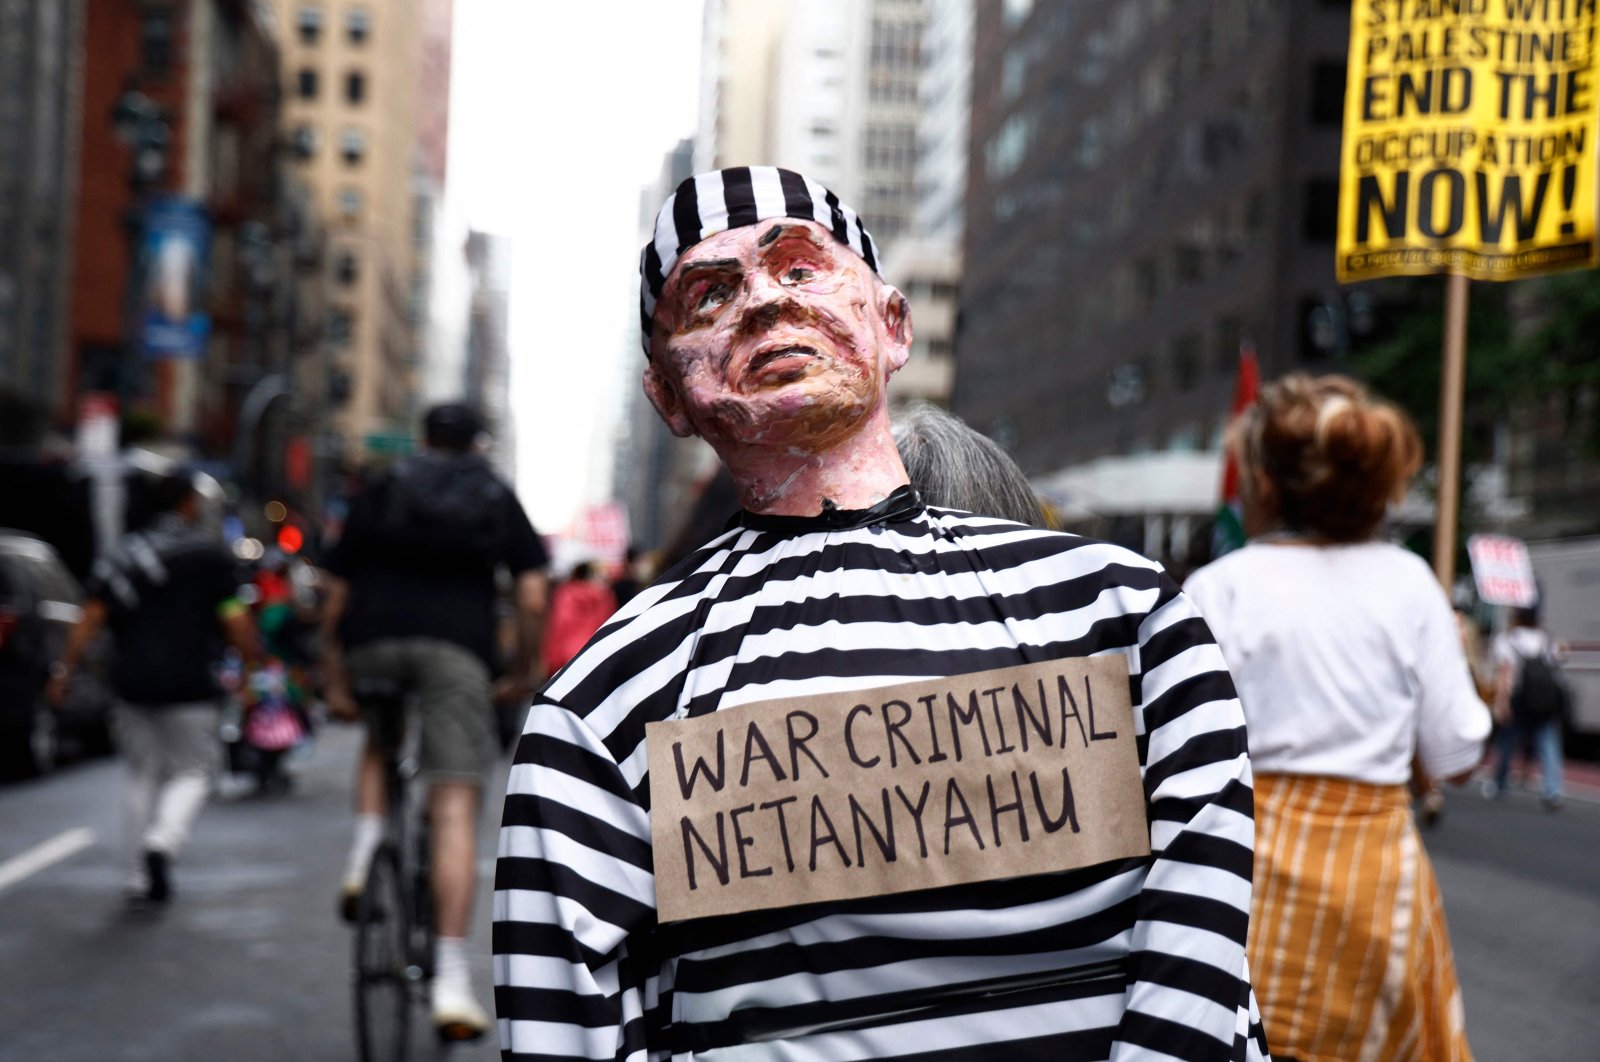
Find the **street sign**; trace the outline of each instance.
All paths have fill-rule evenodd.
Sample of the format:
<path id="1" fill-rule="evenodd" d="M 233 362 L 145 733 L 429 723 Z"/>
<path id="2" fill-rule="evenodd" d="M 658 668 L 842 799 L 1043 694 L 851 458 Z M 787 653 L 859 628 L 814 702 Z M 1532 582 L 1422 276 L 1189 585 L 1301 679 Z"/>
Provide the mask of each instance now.
<path id="1" fill-rule="evenodd" d="M 1537 604 L 1538 592 L 1531 560 L 1526 545 L 1522 540 L 1506 536 L 1479 534 L 1468 539 L 1468 552 L 1479 597 L 1488 604 L 1527 608 Z"/>
<path id="2" fill-rule="evenodd" d="M 1596 265 L 1596 123 L 1600 110 L 1600 71 L 1596 71 L 1596 4 L 1568 2 L 1483 2 L 1444 4 L 1356 0 L 1352 10 L 1340 181 L 1336 263 L 1341 284 L 1393 275 L 1452 273 L 1475 279 L 1502 280 Z"/>
<path id="3" fill-rule="evenodd" d="M 415 448 L 415 438 L 411 433 L 400 431 L 381 431 L 368 433 L 364 441 L 368 452 L 372 455 L 401 457 L 411 454 Z"/>

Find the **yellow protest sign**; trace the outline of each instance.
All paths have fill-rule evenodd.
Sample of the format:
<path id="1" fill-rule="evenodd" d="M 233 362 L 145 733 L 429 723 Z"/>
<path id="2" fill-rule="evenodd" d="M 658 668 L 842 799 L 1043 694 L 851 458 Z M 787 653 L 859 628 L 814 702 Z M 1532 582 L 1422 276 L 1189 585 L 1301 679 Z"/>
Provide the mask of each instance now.
<path id="1" fill-rule="evenodd" d="M 1352 15 L 1341 171 L 1336 273 L 1342 283 L 1400 274 L 1459 273 L 1475 279 L 1502 280 L 1596 264 L 1596 123 L 1600 102 L 1595 56 L 1596 0 L 1355 0 Z"/>
<path id="2" fill-rule="evenodd" d="M 1149 832 L 1125 655 L 1052 661 L 861 691 L 763 702 L 646 726 L 658 916 L 668 922 L 1048 873 L 1149 854 Z"/>

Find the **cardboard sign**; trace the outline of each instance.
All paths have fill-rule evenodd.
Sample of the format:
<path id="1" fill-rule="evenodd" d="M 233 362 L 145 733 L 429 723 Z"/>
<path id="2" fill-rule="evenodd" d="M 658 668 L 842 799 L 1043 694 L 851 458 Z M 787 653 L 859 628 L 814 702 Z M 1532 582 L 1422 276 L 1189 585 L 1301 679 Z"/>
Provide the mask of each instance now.
<path id="1" fill-rule="evenodd" d="M 1483 280 L 1503 280 L 1596 264 L 1596 122 L 1600 109 L 1600 72 L 1596 68 L 1596 5 L 1590 0 L 1466 0 L 1438 4 L 1422 0 L 1355 0 L 1352 9 L 1339 199 L 1336 273 L 1341 284 L 1391 275 L 1451 272 Z"/>
<path id="2" fill-rule="evenodd" d="M 1480 534 L 1469 537 L 1468 548 L 1474 579 L 1480 598 L 1488 604 L 1530 608 L 1537 602 L 1538 592 L 1531 560 L 1525 543 L 1518 539 L 1505 536 Z"/>
<path id="3" fill-rule="evenodd" d="M 1149 853 L 1149 833 L 1132 716 L 1126 656 L 1115 655 L 1048 662 L 841 694 L 762 702 L 647 727 L 658 915 L 667 922 L 1061 871 Z"/>

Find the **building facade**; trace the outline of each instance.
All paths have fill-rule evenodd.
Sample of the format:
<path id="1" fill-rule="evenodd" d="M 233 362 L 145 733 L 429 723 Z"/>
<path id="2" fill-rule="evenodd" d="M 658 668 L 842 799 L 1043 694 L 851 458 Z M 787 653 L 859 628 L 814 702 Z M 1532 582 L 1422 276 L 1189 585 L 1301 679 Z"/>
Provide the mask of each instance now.
<path id="1" fill-rule="evenodd" d="M 965 251 L 953 405 L 958 413 L 1011 448 L 1029 473 L 1044 474 L 1109 455 L 1215 449 L 1224 424 L 1241 344 L 1254 343 L 1268 377 L 1299 366 L 1332 367 L 1309 327 L 1318 307 L 1343 299 L 1334 282 L 1332 249 L 1348 4 L 1230 0 L 1195 5 L 1167 0 L 1086 0 L 1070 4 L 1035 4 L 1024 0 L 979 0 L 976 6 Z"/>
<path id="2" fill-rule="evenodd" d="M 612 494 L 626 509 L 633 542 L 642 550 L 660 549 L 672 539 L 692 510 L 697 487 L 716 460 L 709 446 L 698 438 L 676 438 L 654 410 L 642 387 L 643 358 L 635 335 L 624 338 L 620 373 L 622 408 L 612 452 Z M 639 246 L 646 244 L 658 209 L 679 183 L 696 171 L 697 141 L 687 137 L 665 155 L 658 178 L 640 192 Z M 629 296 L 637 299 L 636 288 L 630 288 Z"/>
<path id="3" fill-rule="evenodd" d="M 260 380 L 282 368 L 288 345 L 283 329 L 293 285 L 275 250 L 291 207 L 278 152 L 278 43 L 274 26 L 257 5 L 243 0 L 189 0 L 161 5 L 135 5 L 119 0 L 86 0 L 82 71 L 81 179 L 76 194 L 70 324 L 62 406 L 70 411 L 74 396 L 91 391 L 113 393 L 152 430 L 206 456 L 225 456 L 237 449 L 239 412 Z M 150 304 L 176 297 L 203 326 L 180 353 L 151 347 L 147 316 Z M 175 274 L 156 233 L 165 207 L 202 221 L 190 250 L 196 257 Z"/>
<path id="4" fill-rule="evenodd" d="M 0 383 L 15 390 L 46 411 L 56 411 L 65 398 L 71 252 L 75 205 L 81 84 L 82 0 L 3 0 L 0 4 L 0 134 Z"/>
<path id="5" fill-rule="evenodd" d="M 695 171 L 731 165 L 773 164 L 803 172 L 823 182 L 860 212 L 884 255 L 888 278 L 912 293 L 918 339 L 911 364 L 894 378 L 890 392 L 892 401 L 920 398 L 943 402 L 949 395 L 959 247 L 953 237 L 938 245 L 918 238 L 918 128 L 927 118 L 922 105 L 925 31 L 936 5 L 930 0 L 709 0 L 705 8 L 700 127 L 695 154 Z M 970 5 L 946 2 L 942 15 L 947 48 L 941 75 L 959 80 L 970 66 Z M 942 120 L 965 114 L 965 82 L 943 94 Z M 965 151 L 964 128 L 943 130 L 947 149 Z"/>
<path id="6" fill-rule="evenodd" d="M 334 459 L 355 463 L 408 446 L 417 412 L 419 276 L 425 264 L 427 227 L 414 179 L 418 142 L 418 75 L 425 0 L 271 0 L 283 46 L 281 67 L 285 92 L 282 126 L 297 176 L 305 182 L 328 228 L 330 380 L 331 431 L 324 444 Z"/>
<path id="7" fill-rule="evenodd" d="M 507 237 L 474 230 L 468 236 L 464 250 L 471 282 L 471 294 L 464 377 L 463 394 L 481 410 L 493 442 L 493 460 L 507 480 L 515 480 L 515 439 L 511 408 L 509 314 L 512 261 L 512 241 Z"/>

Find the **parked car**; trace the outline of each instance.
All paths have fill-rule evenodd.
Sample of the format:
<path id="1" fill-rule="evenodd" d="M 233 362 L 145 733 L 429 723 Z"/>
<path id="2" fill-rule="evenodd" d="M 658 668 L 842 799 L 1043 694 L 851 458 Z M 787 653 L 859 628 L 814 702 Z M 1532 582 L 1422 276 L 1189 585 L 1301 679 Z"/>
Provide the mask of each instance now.
<path id="1" fill-rule="evenodd" d="M 11 776 L 44 774 L 53 768 L 64 750 L 88 752 L 109 749 L 109 698 L 92 660 L 74 683 L 67 699 L 59 710 L 50 709 L 42 695 L 51 663 L 59 658 L 69 629 L 82 615 L 82 591 L 55 551 L 41 539 L 23 532 L 0 528 L 0 771 Z"/>

